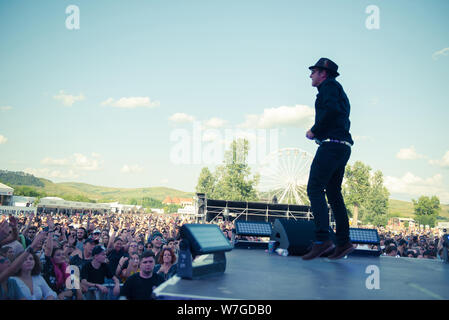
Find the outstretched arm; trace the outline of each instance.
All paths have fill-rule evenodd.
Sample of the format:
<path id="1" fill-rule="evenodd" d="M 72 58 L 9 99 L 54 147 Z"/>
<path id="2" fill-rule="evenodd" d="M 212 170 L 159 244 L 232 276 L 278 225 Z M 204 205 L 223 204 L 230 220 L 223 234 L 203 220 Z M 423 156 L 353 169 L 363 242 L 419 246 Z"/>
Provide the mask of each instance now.
<path id="1" fill-rule="evenodd" d="M 38 247 L 41 241 L 45 238 L 46 234 L 45 232 L 41 232 L 37 235 L 36 235 L 31 245 L 14 260 L 9 267 L 0 274 L 0 283 L 1 283 L 6 280 L 13 275 L 19 270 L 21 266 L 28 256 L 30 252 L 36 250 Z"/>

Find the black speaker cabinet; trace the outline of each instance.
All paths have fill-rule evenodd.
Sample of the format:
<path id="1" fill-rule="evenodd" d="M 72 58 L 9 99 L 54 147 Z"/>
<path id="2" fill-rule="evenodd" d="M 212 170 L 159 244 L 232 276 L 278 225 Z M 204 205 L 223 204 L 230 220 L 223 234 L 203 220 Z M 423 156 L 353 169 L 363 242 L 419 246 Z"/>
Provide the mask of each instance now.
<path id="1" fill-rule="evenodd" d="M 301 256 L 305 254 L 309 251 L 312 244 L 315 239 L 315 224 L 313 220 L 307 221 L 309 220 L 280 219 L 276 219 L 274 223 L 273 230 L 270 240 L 276 241 L 279 246 L 276 247 L 288 250 L 289 255 L 294 255 Z M 330 237 L 335 243 L 335 235 L 332 229 L 330 227 Z"/>
<path id="2" fill-rule="evenodd" d="M 197 214 L 201 215 L 205 213 L 204 212 L 206 208 L 207 203 L 206 196 L 204 193 L 197 193 L 197 200 L 198 210 Z"/>

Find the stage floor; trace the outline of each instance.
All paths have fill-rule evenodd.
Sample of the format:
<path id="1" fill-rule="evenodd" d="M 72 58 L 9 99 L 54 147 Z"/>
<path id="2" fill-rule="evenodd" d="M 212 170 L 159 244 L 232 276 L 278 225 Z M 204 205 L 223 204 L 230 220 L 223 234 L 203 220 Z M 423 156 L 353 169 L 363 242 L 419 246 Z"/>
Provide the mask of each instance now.
<path id="1" fill-rule="evenodd" d="M 154 290 L 156 295 L 160 299 L 195 299 L 218 300 L 226 299 L 253 300 L 312 300 L 316 299 L 335 300 L 369 300 L 373 299 L 388 300 L 449 300 L 449 264 L 437 260 L 389 257 L 371 257 L 351 256 L 338 260 L 330 260 L 326 258 L 319 258 L 309 261 L 303 261 L 299 256 L 289 256 L 285 257 L 274 254 L 269 254 L 260 249 L 235 249 L 226 253 L 227 263 L 226 272 L 221 275 L 198 280 L 180 279 L 177 275 Z M 377 284 L 374 277 L 379 275 Z"/>

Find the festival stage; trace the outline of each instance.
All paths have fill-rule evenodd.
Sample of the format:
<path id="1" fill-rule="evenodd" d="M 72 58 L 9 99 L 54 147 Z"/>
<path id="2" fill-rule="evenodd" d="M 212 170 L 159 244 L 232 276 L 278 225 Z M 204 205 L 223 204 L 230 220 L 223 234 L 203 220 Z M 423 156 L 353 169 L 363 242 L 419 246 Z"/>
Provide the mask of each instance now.
<path id="1" fill-rule="evenodd" d="M 226 272 L 221 275 L 198 280 L 181 279 L 177 276 L 164 283 L 154 291 L 158 299 L 195 300 L 229 300 L 233 299 L 244 300 L 313 300 L 318 299 L 331 300 L 449 300 L 449 264 L 436 260 L 409 258 L 358 256 L 351 255 L 346 258 L 338 260 L 330 260 L 326 258 L 319 258 L 309 261 L 304 261 L 298 256 L 289 256 L 285 257 L 274 254 L 269 254 L 261 249 L 241 249 L 235 248 L 231 251 L 226 253 L 227 263 Z M 374 280 L 378 270 L 378 283 Z"/>

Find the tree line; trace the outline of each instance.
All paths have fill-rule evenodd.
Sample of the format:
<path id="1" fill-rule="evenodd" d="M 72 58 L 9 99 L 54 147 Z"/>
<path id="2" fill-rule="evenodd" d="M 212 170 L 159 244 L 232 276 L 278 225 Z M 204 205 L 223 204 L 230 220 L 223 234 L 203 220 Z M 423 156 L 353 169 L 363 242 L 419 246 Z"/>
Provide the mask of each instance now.
<path id="1" fill-rule="evenodd" d="M 4 170 L 0 170 L 0 182 L 7 185 L 20 186 L 27 186 L 44 187 L 44 183 L 38 178 L 30 174 L 22 172 L 16 172 Z"/>
<path id="2" fill-rule="evenodd" d="M 215 171 L 210 171 L 208 167 L 202 168 L 196 186 L 196 193 L 206 193 L 209 199 L 222 199 L 236 201 L 261 201 L 261 195 L 257 190 L 260 177 L 256 174 L 252 174 L 248 162 L 249 142 L 244 139 L 239 139 L 232 142 L 229 150 L 225 152 L 225 156 L 222 165 L 218 166 Z M 353 225 L 357 225 L 358 221 L 365 225 L 385 226 L 391 217 L 388 213 L 389 198 L 390 194 L 384 183 L 383 173 L 379 170 L 372 173 L 371 167 L 358 160 L 352 166 L 347 164 L 342 188 L 342 192 L 349 214 L 353 221 Z M 434 227 L 441 208 L 438 197 L 434 196 L 430 198 L 422 195 L 418 200 L 412 200 L 414 206 L 415 220 L 419 224 Z"/>

